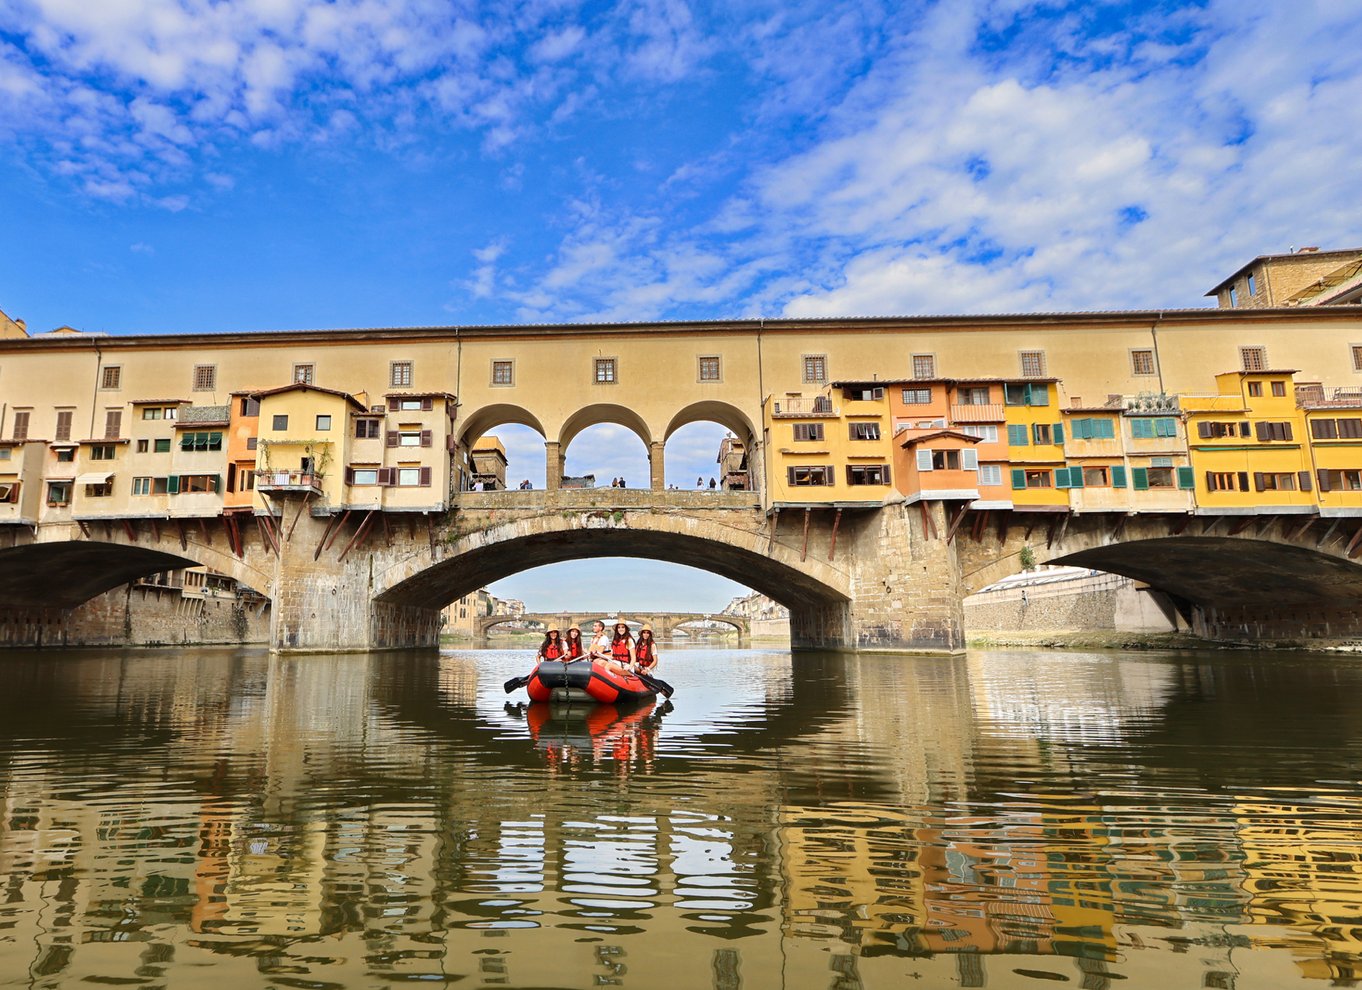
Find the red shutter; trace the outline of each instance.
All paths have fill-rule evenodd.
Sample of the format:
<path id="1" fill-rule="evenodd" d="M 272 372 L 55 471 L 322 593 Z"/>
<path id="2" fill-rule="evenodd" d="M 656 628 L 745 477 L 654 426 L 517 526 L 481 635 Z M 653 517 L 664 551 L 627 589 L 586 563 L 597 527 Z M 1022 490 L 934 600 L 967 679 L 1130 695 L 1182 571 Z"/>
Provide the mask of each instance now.
<path id="1" fill-rule="evenodd" d="M 387 431 L 386 438 L 386 447 L 395 447 L 399 446 L 400 438 L 400 434 L 396 431 Z"/>
<path id="2" fill-rule="evenodd" d="M 386 468 L 380 468 L 378 471 L 378 484 L 381 486 L 391 486 L 393 483 L 393 476 L 396 469 Z"/>
<path id="3" fill-rule="evenodd" d="M 433 398 L 427 397 L 422 399 L 422 404 L 421 406 L 422 410 L 428 412 L 433 411 Z"/>
<path id="4" fill-rule="evenodd" d="M 420 485 L 424 487 L 429 487 L 432 483 L 432 467 L 420 467 Z"/>
<path id="5" fill-rule="evenodd" d="M 431 430 L 422 430 L 420 436 L 420 446 L 428 448 L 432 446 L 433 435 Z"/>
<path id="6" fill-rule="evenodd" d="M 1306 492 L 1311 491 L 1312 485 L 1310 472 L 1306 470 L 1298 471 L 1299 486 L 1300 490 Z"/>

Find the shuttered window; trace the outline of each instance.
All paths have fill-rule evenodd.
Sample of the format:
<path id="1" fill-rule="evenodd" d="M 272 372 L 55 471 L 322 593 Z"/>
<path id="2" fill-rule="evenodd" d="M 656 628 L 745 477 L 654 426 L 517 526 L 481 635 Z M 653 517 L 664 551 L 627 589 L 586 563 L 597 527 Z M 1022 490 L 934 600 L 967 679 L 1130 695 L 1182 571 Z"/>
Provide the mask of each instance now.
<path id="1" fill-rule="evenodd" d="M 116 439 L 120 437 L 122 410 L 107 410 L 104 439 Z"/>
<path id="2" fill-rule="evenodd" d="M 59 442 L 70 441 L 73 411 L 69 410 L 61 410 L 57 412 L 57 419 L 54 439 Z"/>

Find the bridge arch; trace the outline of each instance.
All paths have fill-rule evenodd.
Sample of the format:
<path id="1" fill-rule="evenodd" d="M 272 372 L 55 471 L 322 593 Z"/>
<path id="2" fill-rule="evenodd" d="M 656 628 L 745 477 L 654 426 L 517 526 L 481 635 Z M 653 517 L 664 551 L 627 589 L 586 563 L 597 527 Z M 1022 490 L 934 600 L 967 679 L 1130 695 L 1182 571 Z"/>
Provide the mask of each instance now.
<path id="1" fill-rule="evenodd" d="M 557 440 L 564 452 L 580 433 L 590 427 L 603 424 L 614 424 L 622 426 L 634 433 L 641 439 L 646 450 L 650 448 L 653 441 L 651 430 L 643 417 L 629 407 L 611 403 L 595 403 L 581 408 L 567 417 L 560 428 Z"/>
<path id="2" fill-rule="evenodd" d="M 755 427 L 750 420 L 741 410 L 729 403 L 716 400 L 705 400 L 690 404 L 677 412 L 670 421 L 661 439 L 665 443 L 680 428 L 698 422 L 712 422 L 723 426 L 744 442 L 750 444 L 757 435 Z"/>
<path id="3" fill-rule="evenodd" d="M 845 611 L 852 594 L 850 573 L 828 561 L 800 560 L 800 553 L 757 533 L 712 521 L 662 513 L 600 513 L 541 514 L 475 531 L 449 542 L 435 562 L 423 554 L 413 554 L 374 575 L 374 601 L 390 605 L 437 609 L 485 585 L 528 569 L 558 562 L 606 557 L 635 557 L 681 564 L 718 574 L 758 590 L 794 609 Z"/>
<path id="4" fill-rule="evenodd" d="M 160 572 L 204 565 L 229 576 L 260 594 L 270 595 L 272 578 L 227 552 L 193 542 L 187 548 L 130 544 L 113 541 L 73 540 L 25 544 L 0 550 L 0 604 L 31 608 L 72 608 L 124 584 Z"/>
<path id="5" fill-rule="evenodd" d="M 466 447 L 497 427 L 510 424 L 526 426 L 547 439 L 547 432 L 538 417 L 524 407 L 508 403 L 498 403 L 478 408 L 466 417 L 460 435 L 460 442 Z"/>

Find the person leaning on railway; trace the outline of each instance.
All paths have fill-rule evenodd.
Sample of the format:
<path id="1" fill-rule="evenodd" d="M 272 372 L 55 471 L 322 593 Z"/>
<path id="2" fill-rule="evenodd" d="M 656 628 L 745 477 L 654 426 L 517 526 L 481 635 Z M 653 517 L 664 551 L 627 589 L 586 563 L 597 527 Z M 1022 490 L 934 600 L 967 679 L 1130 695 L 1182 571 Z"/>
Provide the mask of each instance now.
<path id="1" fill-rule="evenodd" d="M 609 661 L 611 657 L 611 646 L 612 638 L 606 627 L 605 623 L 598 619 L 593 621 L 593 634 L 589 649 L 589 658 Z"/>
<path id="2" fill-rule="evenodd" d="M 537 653 L 537 662 L 559 660 L 564 658 L 566 651 L 566 645 L 562 640 L 560 630 L 554 626 L 546 630 L 545 638 Z"/>
<path id="3" fill-rule="evenodd" d="M 573 624 L 568 627 L 565 642 L 565 659 L 570 662 L 580 659 L 584 656 L 584 645 L 581 635 L 581 631 L 579 625 Z"/>
<path id="4" fill-rule="evenodd" d="M 635 646 L 635 671 L 644 674 L 652 674 L 657 670 L 658 656 L 653 630 L 650 624 L 645 623 L 641 628 Z"/>
<path id="5" fill-rule="evenodd" d="M 626 622 L 617 621 L 613 627 L 613 636 L 611 642 L 611 660 L 616 666 L 626 670 L 631 669 L 635 661 L 635 654 L 632 635 Z"/>

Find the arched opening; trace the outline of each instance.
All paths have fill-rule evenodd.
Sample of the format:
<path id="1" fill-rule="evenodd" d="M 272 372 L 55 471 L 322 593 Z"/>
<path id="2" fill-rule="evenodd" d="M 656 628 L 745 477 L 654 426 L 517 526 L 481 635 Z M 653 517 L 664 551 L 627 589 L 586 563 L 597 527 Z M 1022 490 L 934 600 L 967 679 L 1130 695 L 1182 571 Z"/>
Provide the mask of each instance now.
<path id="1" fill-rule="evenodd" d="M 668 489 L 686 490 L 755 491 L 758 486 L 758 473 L 755 454 L 756 432 L 748 418 L 734 406 L 716 401 L 705 401 L 692 404 L 679 411 L 668 425 L 664 440 L 665 483 Z"/>
<path id="2" fill-rule="evenodd" d="M 522 407 L 509 404 L 496 404 L 478 409 L 468 416 L 459 435 L 459 487 L 463 490 L 496 490 L 525 487 L 540 488 L 551 484 L 547 471 L 549 456 L 545 429 L 537 418 Z"/>
<path id="3" fill-rule="evenodd" d="M 573 487 L 610 486 L 613 478 L 624 478 L 625 487 L 644 489 L 655 487 L 659 479 L 651 467 L 654 447 L 650 430 L 638 413 L 624 406 L 604 403 L 584 407 L 567 418 L 560 431 L 558 441 L 563 467 L 564 484 Z M 638 442 L 642 445 L 640 458 Z"/>

